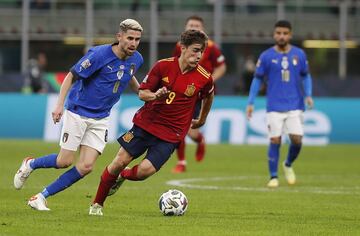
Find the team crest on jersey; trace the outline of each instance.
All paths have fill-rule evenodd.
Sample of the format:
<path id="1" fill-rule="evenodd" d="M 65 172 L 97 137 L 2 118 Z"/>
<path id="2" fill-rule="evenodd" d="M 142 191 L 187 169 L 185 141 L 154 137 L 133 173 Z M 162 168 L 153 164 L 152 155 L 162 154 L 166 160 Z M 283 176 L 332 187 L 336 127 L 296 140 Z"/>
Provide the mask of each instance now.
<path id="1" fill-rule="evenodd" d="M 122 138 L 126 143 L 129 143 L 134 137 L 133 133 L 132 133 L 129 131 L 123 135 Z"/>
<path id="2" fill-rule="evenodd" d="M 194 83 L 190 84 L 192 85 L 187 85 L 187 87 L 185 93 L 184 93 L 185 95 L 190 97 L 191 95 L 192 97 L 196 89 L 196 86 L 195 88 Z"/>
<path id="3" fill-rule="evenodd" d="M 120 65 L 119 70 L 117 73 L 117 76 L 118 80 L 121 80 L 124 74 L 124 67 L 125 69 L 124 65 Z"/>
<path id="4" fill-rule="evenodd" d="M 293 56 L 292 61 L 293 65 L 296 66 L 297 65 L 299 60 L 297 56 Z"/>
<path id="5" fill-rule="evenodd" d="M 282 58 L 281 65 L 284 70 L 287 70 L 289 66 L 288 58 L 285 56 Z"/>
<path id="6" fill-rule="evenodd" d="M 165 83 L 169 83 L 169 78 L 168 77 L 164 77 L 163 79 L 162 77 L 162 81 L 167 82 Z"/>
<path id="7" fill-rule="evenodd" d="M 135 65 L 133 62 L 130 67 L 130 74 L 132 77 L 135 71 Z"/>
<path id="8" fill-rule="evenodd" d="M 65 143 L 67 142 L 69 135 L 68 133 L 64 133 L 62 138 L 62 142 Z"/>
<path id="9" fill-rule="evenodd" d="M 84 60 L 81 64 L 81 67 L 84 69 L 86 69 L 90 67 L 91 65 L 91 63 L 89 59 Z"/>

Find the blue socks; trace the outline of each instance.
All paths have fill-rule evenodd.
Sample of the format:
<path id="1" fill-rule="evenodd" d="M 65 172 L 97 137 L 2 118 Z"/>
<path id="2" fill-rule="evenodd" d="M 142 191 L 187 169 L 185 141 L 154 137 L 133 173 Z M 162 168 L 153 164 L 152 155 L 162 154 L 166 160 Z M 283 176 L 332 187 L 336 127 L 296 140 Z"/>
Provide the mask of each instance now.
<path id="1" fill-rule="evenodd" d="M 271 178 L 277 178 L 278 163 L 279 157 L 280 144 L 276 144 L 270 143 L 268 151 L 268 162 L 269 170 Z"/>
<path id="2" fill-rule="evenodd" d="M 56 180 L 51 184 L 46 187 L 42 192 L 42 195 L 46 198 L 49 196 L 53 195 L 69 187 L 74 183 L 81 179 L 82 177 L 78 171 L 75 166 L 74 167 L 67 171 L 63 174 Z"/>
<path id="3" fill-rule="evenodd" d="M 33 159 L 30 163 L 30 167 L 34 170 L 40 168 L 57 168 L 56 162 L 57 158 L 57 154 L 50 154 L 39 158 Z"/>
<path id="4" fill-rule="evenodd" d="M 300 145 L 290 144 L 289 150 L 288 153 L 287 159 L 285 163 L 286 166 L 288 167 L 292 166 L 291 165 L 295 160 L 299 154 L 302 146 L 300 143 Z"/>

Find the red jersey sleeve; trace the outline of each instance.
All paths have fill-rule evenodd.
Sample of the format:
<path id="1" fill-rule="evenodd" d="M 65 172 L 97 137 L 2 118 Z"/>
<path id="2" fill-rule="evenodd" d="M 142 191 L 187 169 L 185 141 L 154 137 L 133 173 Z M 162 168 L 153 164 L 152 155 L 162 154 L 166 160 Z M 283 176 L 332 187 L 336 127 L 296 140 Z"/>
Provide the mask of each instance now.
<path id="1" fill-rule="evenodd" d="M 213 43 L 211 50 L 212 50 L 211 54 L 211 58 L 214 68 L 215 68 L 225 63 L 225 58 L 222 53 L 221 51 L 215 43 Z"/>
<path id="2" fill-rule="evenodd" d="M 202 99 L 210 95 L 214 90 L 214 85 L 212 77 L 210 77 L 208 81 L 205 85 L 200 94 L 200 99 Z"/>
<path id="3" fill-rule="evenodd" d="M 153 92 L 154 92 L 159 88 L 160 88 L 161 81 L 160 64 L 158 61 L 154 66 L 149 72 L 144 79 L 140 85 L 139 89 L 142 90 L 148 89 Z"/>

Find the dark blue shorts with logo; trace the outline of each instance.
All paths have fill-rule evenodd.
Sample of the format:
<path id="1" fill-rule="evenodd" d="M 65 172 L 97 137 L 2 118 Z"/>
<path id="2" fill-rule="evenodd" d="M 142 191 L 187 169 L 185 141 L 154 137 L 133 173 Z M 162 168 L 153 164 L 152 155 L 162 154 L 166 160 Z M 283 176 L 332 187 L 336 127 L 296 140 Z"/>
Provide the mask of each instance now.
<path id="1" fill-rule="evenodd" d="M 178 143 L 173 143 L 162 140 L 139 127 L 134 125 L 130 130 L 121 136 L 117 139 L 121 146 L 135 159 L 142 155 L 147 151 L 145 158 L 149 160 L 153 165 L 156 169 L 158 171 L 162 166 L 170 157 L 173 152 L 178 145 Z"/>

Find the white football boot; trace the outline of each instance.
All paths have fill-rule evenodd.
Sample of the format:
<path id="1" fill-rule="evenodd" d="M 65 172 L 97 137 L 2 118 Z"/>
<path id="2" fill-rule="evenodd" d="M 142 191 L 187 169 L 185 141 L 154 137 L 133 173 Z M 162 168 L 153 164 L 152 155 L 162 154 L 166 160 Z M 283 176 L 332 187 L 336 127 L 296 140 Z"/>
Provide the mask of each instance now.
<path id="1" fill-rule="evenodd" d="M 19 190 L 20 189 L 22 188 L 25 182 L 33 170 L 30 166 L 30 161 L 34 159 L 30 157 L 28 157 L 24 159 L 19 169 L 15 175 L 14 178 L 14 187 Z"/>
<path id="2" fill-rule="evenodd" d="M 89 215 L 92 215 L 103 216 L 103 212 L 102 211 L 103 207 L 97 203 L 95 203 L 91 205 L 89 209 Z"/>
<path id="3" fill-rule="evenodd" d="M 274 178 L 270 179 L 270 180 L 267 185 L 267 187 L 271 188 L 275 188 L 279 187 L 279 182 L 278 178 Z"/>
<path id="4" fill-rule="evenodd" d="M 289 167 L 285 165 L 285 162 L 283 162 L 283 168 L 285 176 L 286 179 L 289 185 L 294 185 L 296 182 L 296 176 L 294 171 L 292 167 Z"/>
<path id="5" fill-rule="evenodd" d="M 47 206 L 47 202 L 44 196 L 40 193 L 37 194 L 33 196 L 29 199 L 28 204 L 29 206 L 36 210 L 43 211 L 50 211 L 50 210 Z"/>

